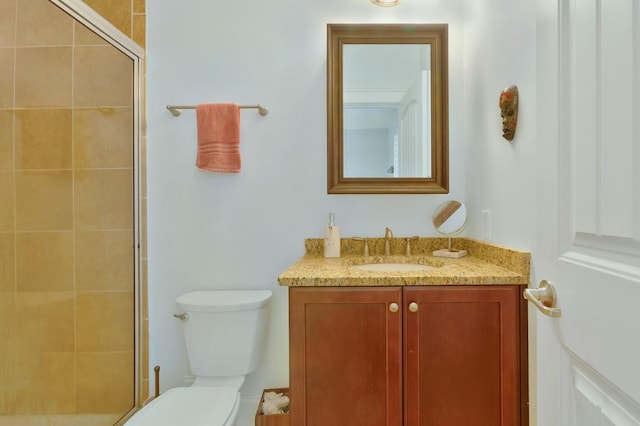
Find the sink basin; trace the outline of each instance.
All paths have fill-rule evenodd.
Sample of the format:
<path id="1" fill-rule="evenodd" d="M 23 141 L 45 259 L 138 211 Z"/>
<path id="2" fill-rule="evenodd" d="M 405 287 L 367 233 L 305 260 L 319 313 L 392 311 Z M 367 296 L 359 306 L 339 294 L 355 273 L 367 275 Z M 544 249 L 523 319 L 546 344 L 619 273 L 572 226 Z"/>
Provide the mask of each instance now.
<path id="1" fill-rule="evenodd" d="M 405 271 L 409 271 L 428 270 L 433 268 L 432 266 L 420 264 L 410 263 L 371 263 L 367 264 L 363 264 L 351 266 L 352 269 L 366 270 L 371 271 L 394 272 Z"/>

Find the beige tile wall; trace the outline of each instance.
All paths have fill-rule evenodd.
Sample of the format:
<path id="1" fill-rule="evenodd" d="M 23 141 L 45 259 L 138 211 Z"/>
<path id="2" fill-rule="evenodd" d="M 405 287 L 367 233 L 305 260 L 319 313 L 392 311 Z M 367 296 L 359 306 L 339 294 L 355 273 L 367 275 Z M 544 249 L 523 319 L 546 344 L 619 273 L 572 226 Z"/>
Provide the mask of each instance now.
<path id="1" fill-rule="evenodd" d="M 46 0 L 0 0 L 0 315 L 3 319 L 0 338 L 0 416 L 14 415 L 126 413 L 134 403 L 134 307 L 133 192 L 132 79 L 121 76 L 131 75 L 133 62 Z M 84 0 L 140 45 L 145 45 L 145 0 Z M 148 396 L 148 334 L 145 328 L 142 358 L 142 401 Z M 146 328 L 146 248 L 142 253 L 142 323 Z M 147 204 L 144 186 L 141 192 L 143 209 Z M 143 238 L 147 223 L 142 224 Z"/>

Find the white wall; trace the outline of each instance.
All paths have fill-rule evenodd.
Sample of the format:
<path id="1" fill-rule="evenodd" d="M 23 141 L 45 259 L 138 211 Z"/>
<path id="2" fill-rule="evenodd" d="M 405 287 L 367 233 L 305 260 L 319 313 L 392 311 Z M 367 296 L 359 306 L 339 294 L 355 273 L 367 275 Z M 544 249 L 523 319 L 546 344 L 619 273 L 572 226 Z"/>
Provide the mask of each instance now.
<path id="1" fill-rule="evenodd" d="M 465 196 L 469 213 L 468 235 L 484 240 L 481 224 L 481 210 L 491 210 L 491 232 L 490 241 L 526 250 L 533 250 L 535 243 L 535 219 L 536 164 L 535 75 L 535 3 L 528 0 L 467 0 L 464 24 L 464 137 L 466 141 L 466 170 L 467 190 Z M 519 108 L 518 123 L 515 138 L 510 142 L 502 137 L 501 117 L 498 102 L 500 91 L 511 85 L 517 85 L 519 90 Z"/>
<path id="2" fill-rule="evenodd" d="M 175 297 L 193 289 L 270 289 L 274 291 L 268 348 L 262 366 L 248 378 L 243 394 L 256 397 L 262 388 L 288 386 L 288 317 L 286 288 L 278 288 L 277 276 L 303 254 L 305 237 L 321 237 L 329 211 L 335 211 L 344 236 L 382 236 L 386 225 L 392 228 L 396 236 L 435 235 L 429 218 L 436 205 L 448 198 L 466 200 L 464 156 L 469 146 L 463 133 L 464 119 L 463 89 L 470 76 L 463 71 L 462 1 L 407 0 L 395 8 L 378 8 L 366 0 L 284 1 L 242 0 L 230 1 L 192 0 L 185 2 L 157 0 L 148 3 L 148 179 L 150 366 L 161 365 L 161 390 L 183 384 L 188 369 L 179 322 L 172 317 Z M 450 194 L 446 196 L 414 195 L 326 195 L 326 24 L 338 22 L 449 22 L 450 148 Z M 261 118 L 254 109 L 241 112 L 241 149 L 243 165 L 241 174 L 215 174 L 195 170 L 196 132 L 194 111 L 186 111 L 177 119 L 164 109 L 166 104 L 195 104 L 205 102 L 265 103 L 270 109 L 269 115 Z M 493 150 L 508 150 L 504 157 L 521 156 L 528 143 L 521 132 L 515 149 L 504 141 L 490 140 Z M 511 75 L 504 75 L 490 87 L 478 80 L 477 86 L 495 96 Z M 487 205 L 503 216 L 508 204 L 498 202 L 496 192 Z M 474 194 L 472 208 L 485 208 Z M 485 168 L 476 168 L 477 173 L 490 174 Z M 523 96 L 528 101 L 526 84 Z"/>
<path id="3" fill-rule="evenodd" d="M 536 135 L 536 48 L 536 3 L 529 0 L 466 0 L 464 25 L 464 136 L 466 143 L 466 190 L 465 197 L 469 212 L 468 235 L 474 238 L 489 240 L 497 243 L 532 252 L 532 282 L 536 283 L 536 211 L 537 169 L 547 165 L 537 164 Z M 519 110 L 517 131 L 514 140 L 509 142 L 503 138 L 498 98 L 501 90 L 515 84 L 519 88 Z M 535 371 L 537 367 L 535 334 L 537 311 L 533 308 L 529 313 L 530 425 L 537 425 L 537 387 Z M 491 217 L 491 234 L 488 239 L 483 235 L 481 214 L 482 210 L 489 210 Z"/>

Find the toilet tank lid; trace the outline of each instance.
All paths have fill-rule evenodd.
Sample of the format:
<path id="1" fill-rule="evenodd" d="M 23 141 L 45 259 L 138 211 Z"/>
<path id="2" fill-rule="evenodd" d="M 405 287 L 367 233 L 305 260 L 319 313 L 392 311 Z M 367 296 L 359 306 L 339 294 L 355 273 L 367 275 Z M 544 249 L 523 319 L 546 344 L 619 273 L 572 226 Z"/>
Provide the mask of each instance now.
<path id="1" fill-rule="evenodd" d="M 187 293 L 179 297 L 176 301 L 177 305 L 186 312 L 214 312 L 237 311 L 255 309 L 267 305 L 272 295 L 272 291 L 268 290 L 206 290 L 204 291 L 196 291 Z"/>

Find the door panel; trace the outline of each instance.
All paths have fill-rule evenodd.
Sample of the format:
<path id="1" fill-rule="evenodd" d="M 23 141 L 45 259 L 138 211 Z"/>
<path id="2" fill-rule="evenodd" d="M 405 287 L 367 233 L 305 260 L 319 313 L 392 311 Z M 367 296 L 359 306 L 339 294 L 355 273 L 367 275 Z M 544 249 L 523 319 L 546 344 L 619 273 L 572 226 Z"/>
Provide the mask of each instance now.
<path id="1" fill-rule="evenodd" d="M 339 289 L 323 288 L 290 289 L 290 340 L 297 343 L 290 347 L 290 360 L 291 424 L 312 426 L 341 425 L 383 426 L 402 425 L 401 311 L 389 311 L 389 304 L 394 303 L 401 305 L 401 288 L 359 288 L 349 289 L 344 287 Z"/>
<path id="2" fill-rule="evenodd" d="M 571 367 L 571 372 L 574 379 L 575 393 L 575 417 L 571 423 L 583 426 L 636 425 L 638 424 L 636 419 L 627 411 L 623 405 L 627 405 L 625 401 L 626 398 L 608 384 L 606 380 L 593 371 L 589 371 L 589 367 L 574 360 Z M 617 401 L 622 401 L 622 405 Z"/>
<path id="3" fill-rule="evenodd" d="M 640 152 L 638 117 L 640 113 L 640 38 L 640 5 L 639 1 L 541 0 L 539 4 L 537 40 L 538 158 L 538 242 L 535 256 L 537 278 L 551 281 L 555 287 L 562 316 L 556 319 L 537 315 L 537 415 L 539 425 L 640 425 L 640 370 L 636 367 L 640 354 L 640 312 L 635 305 L 640 298 Z"/>
<path id="4" fill-rule="evenodd" d="M 520 424 L 520 398 L 519 375 L 520 368 L 518 307 L 520 290 L 518 286 L 487 286 L 473 288 L 467 286 L 463 288 L 439 287 L 405 288 L 405 425 L 456 426 L 512 426 Z M 411 312 L 407 307 L 412 303 L 417 303 L 417 311 Z"/>

